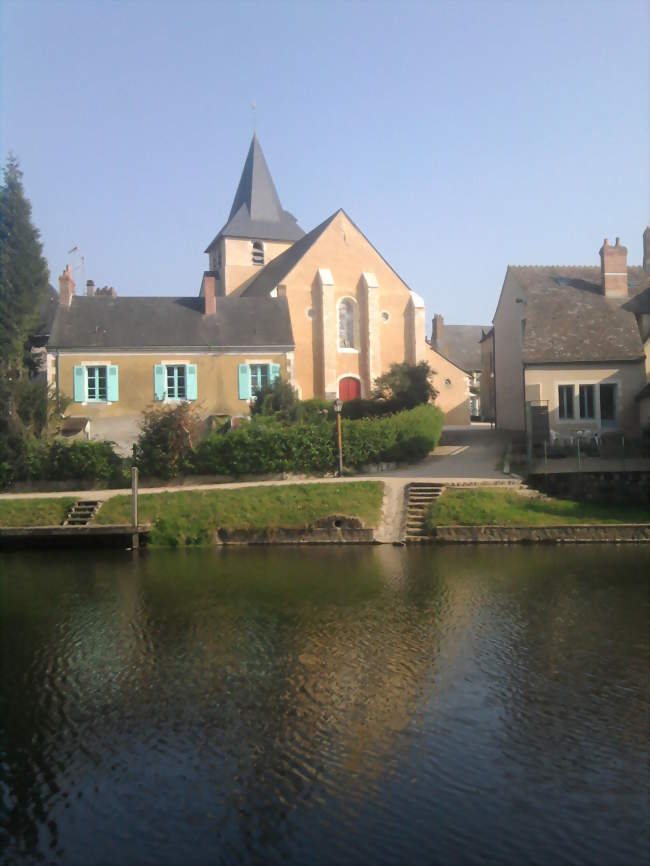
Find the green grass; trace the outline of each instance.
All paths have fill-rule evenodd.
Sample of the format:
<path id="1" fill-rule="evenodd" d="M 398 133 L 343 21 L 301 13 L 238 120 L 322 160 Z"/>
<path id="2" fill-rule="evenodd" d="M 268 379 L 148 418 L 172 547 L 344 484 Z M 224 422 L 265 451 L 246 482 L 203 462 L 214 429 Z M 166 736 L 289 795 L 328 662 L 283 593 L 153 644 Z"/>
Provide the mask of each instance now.
<path id="1" fill-rule="evenodd" d="M 7 500 L 0 500 L 0 527 L 37 526 L 45 526 L 60 525 L 76 499 L 65 497 L 63 498 Z"/>
<path id="2" fill-rule="evenodd" d="M 380 518 L 383 496 L 383 484 L 379 482 L 352 482 L 344 483 L 264 486 L 231 490 L 183 491 L 158 494 L 139 494 L 139 523 L 153 523 L 151 545 L 210 544 L 217 529 L 243 529 L 304 528 L 320 518 L 335 514 L 360 517 L 367 526 L 376 526 Z M 96 518 L 97 524 L 130 523 L 130 496 L 116 496 L 106 501 Z"/>
<path id="3" fill-rule="evenodd" d="M 631 523 L 650 523 L 650 511 L 641 507 L 607 506 L 566 500 L 531 497 L 512 491 L 480 488 L 476 489 L 447 489 L 431 507 L 426 518 L 426 528 L 430 533 L 436 525 L 479 525 L 534 526 L 577 524 Z"/>

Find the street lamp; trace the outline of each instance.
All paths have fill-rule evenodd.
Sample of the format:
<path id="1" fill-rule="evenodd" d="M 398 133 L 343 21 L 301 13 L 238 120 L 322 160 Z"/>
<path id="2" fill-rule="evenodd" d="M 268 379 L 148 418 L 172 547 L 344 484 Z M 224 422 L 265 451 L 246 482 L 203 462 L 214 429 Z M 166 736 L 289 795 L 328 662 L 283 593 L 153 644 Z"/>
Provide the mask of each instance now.
<path id="1" fill-rule="evenodd" d="M 333 408 L 336 414 L 337 426 L 338 454 L 338 476 L 342 478 L 343 472 L 342 443 L 341 422 L 341 413 L 343 404 L 339 397 L 334 401 Z"/>

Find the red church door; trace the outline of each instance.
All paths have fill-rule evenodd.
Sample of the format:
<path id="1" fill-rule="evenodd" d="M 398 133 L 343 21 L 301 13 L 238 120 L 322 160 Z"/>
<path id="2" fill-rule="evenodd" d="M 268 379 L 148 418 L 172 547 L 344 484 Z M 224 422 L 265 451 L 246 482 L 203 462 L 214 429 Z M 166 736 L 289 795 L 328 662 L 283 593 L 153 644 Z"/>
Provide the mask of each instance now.
<path id="1" fill-rule="evenodd" d="M 339 383 L 339 398 L 343 401 L 361 398 L 361 388 L 360 379 L 349 376 L 341 379 Z"/>

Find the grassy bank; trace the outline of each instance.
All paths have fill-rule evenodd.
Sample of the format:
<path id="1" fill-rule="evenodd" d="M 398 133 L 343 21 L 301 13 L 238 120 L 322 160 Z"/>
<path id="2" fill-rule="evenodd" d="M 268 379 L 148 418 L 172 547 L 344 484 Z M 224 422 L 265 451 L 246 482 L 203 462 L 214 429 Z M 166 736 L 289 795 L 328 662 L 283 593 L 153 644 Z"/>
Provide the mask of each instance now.
<path id="1" fill-rule="evenodd" d="M 169 546 L 210 543 L 217 529 L 245 529 L 304 528 L 316 520 L 335 514 L 359 517 L 368 526 L 376 526 L 380 518 L 383 496 L 383 484 L 379 482 L 352 482 L 344 483 L 264 486 L 231 490 L 185 491 L 157 494 L 141 494 L 139 498 L 139 521 L 153 523 L 151 545 Z M 120 496 L 109 499 L 98 513 L 96 522 L 100 524 L 126 523 L 130 521 L 130 496 Z"/>
<path id="2" fill-rule="evenodd" d="M 0 501 L 0 527 L 35 526 L 45 526 L 60 525 L 75 502 L 74 498 L 64 498 L 40 499 L 8 500 Z"/>
<path id="3" fill-rule="evenodd" d="M 426 521 L 427 530 L 431 532 L 436 525 L 491 525 L 514 526 L 543 526 L 573 524 L 650 523 L 650 512 L 640 507 L 609 506 L 524 495 L 513 491 L 493 489 L 478 488 L 474 489 L 447 489 L 429 510 Z"/>

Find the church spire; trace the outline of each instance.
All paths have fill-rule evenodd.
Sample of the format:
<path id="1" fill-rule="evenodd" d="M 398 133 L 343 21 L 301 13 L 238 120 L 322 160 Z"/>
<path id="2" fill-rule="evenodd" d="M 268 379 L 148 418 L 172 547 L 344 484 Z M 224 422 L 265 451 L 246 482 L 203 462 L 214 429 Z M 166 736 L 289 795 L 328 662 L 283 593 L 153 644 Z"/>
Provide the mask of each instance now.
<path id="1" fill-rule="evenodd" d="M 256 134 L 254 133 L 233 202 L 228 221 L 208 248 L 208 251 L 220 236 L 266 240 L 294 241 L 305 235 L 292 214 L 282 208 L 278 194 Z"/>

